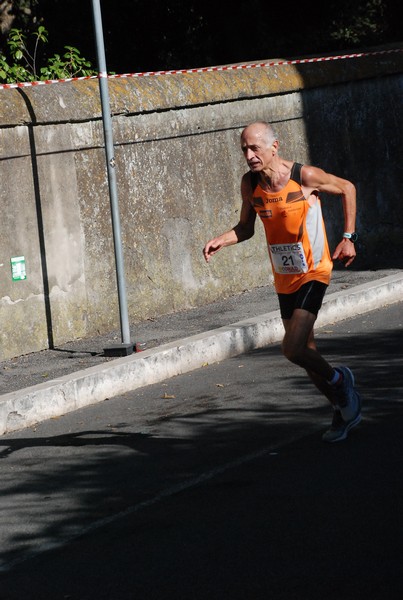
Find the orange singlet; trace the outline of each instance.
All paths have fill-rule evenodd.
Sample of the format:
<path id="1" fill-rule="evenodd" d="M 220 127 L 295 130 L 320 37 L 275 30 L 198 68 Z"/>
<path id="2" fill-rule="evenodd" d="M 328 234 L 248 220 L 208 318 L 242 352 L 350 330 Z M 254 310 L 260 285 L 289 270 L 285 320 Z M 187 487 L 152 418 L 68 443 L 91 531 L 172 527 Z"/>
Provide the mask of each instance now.
<path id="1" fill-rule="evenodd" d="M 265 191 L 257 181 L 256 174 L 251 173 L 252 186 L 256 186 L 253 192 L 253 207 L 261 219 L 264 226 L 274 278 L 274 283 L 277 293 L 287 294 L 295 292 L 305 283 L 314 280 L 329 284 L 333 265 L 330 255 L 324 221 L 322 214 L 320 200 L 317 196 L 313 203 L 308 203 L 304 196 L 300 183 L 300 172 L 302 165 L 294 163 L 289 181 L 281 191 L 273 193 Z"/>

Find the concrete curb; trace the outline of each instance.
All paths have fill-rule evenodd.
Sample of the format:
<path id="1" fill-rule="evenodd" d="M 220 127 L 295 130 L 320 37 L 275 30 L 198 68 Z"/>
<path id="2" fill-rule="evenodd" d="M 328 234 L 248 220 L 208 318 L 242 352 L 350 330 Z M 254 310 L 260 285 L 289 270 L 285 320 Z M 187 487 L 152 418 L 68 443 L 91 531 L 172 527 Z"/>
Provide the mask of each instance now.
<path id="1" fill-rule="evenodd" d="M 64 414 L 147 385 L 157 383 L 171 377 L 197 369 L 208 363 L 213 363 L 280 341 L 284 335 L 279 310 L 255 317 L 129 356 L 121 358 L 34 386 L 0 396 L 0 434 L 19 430 L 44 420 Z M 399 273 L 327 296 L 316 325 L 321 326 L 362 314 L 403 299 L 403 274 Z"/>

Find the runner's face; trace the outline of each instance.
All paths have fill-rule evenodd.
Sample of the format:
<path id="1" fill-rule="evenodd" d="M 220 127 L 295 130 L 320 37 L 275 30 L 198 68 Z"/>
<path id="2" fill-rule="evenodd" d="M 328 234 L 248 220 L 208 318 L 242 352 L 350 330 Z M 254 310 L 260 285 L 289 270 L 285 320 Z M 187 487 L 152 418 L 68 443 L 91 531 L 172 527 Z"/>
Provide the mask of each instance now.
<path id="1" fill-rule="evenodd" d="M 267 141 L 262 130 L 258 129 L 251 129 L 247 128 L 243 133 L 241 139 L 241 147 L 248 165 L 251 171 L 256 172 L 264 170 L 269 167 L 276 152 L 276 142 L 269 144 Z"/>

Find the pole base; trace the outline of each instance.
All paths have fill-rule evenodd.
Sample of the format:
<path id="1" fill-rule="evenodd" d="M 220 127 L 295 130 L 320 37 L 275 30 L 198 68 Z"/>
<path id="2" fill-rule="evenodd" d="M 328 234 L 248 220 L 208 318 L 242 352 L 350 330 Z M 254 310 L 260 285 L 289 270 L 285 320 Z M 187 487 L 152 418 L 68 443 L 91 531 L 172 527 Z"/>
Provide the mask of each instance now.
<path id="1" fill-rule="evenodd" d="M 132 354 L 134 350 L 134 345 L 131 343 L 121 343 L 104 348 L 104 356 L 113 357 L 119 357 L 128 356 Z"/>

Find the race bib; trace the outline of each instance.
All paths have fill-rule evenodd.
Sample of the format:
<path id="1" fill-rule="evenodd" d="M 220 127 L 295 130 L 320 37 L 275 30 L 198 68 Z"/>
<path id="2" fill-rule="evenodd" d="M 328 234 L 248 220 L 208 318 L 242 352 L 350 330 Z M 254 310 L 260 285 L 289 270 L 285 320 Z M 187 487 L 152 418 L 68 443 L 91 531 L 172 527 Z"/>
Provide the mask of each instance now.
<path id="1" fill-rule="evenodd" d="M 305 273 L 308 271 L 308 267 L 302 243 L 298 241 L 297 243 L 287 244 L 279 244 L 269 245 L 269 250 L 275 272 L 279 274 L 290 274 Z"/>

